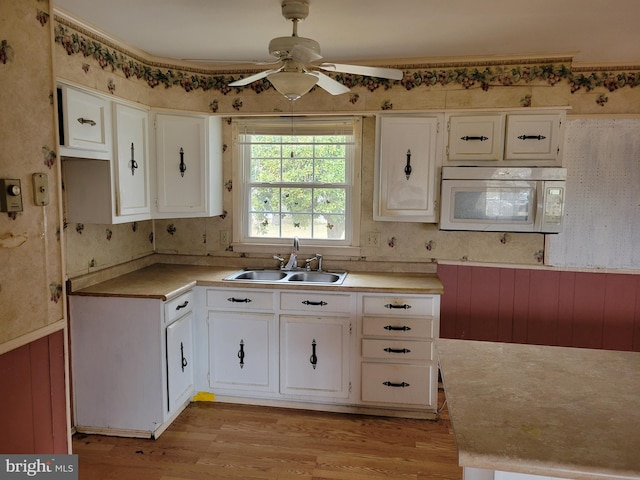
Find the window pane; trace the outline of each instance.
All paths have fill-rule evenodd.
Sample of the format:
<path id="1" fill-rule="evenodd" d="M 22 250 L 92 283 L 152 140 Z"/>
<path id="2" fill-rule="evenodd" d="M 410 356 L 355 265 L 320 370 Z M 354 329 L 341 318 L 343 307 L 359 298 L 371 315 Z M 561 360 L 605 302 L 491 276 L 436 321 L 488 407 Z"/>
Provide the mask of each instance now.
<path id="1" fill-rule="evenodd" d="M 250 211 L 257 212 L 280 212 L 280 188 L 260 187 L 251 187 L 250 204 Z"/>
<path id="2" fill-rule="evenodd" d="M 296 236 L 303 238 L 312 238 L 311 214 L 283 214 L 282 221 L 282 237 L 289 238 Z"/>
<path id="3" fill-rule="evenodd" d="M 342 215 L 344 215 L 346 211 L 346 191 L 343 189 L 334 189 L 320 188 L 314 190 L 314 204 L 316 213 L 336 213 Z"/>
<path id="4" fill-rule="evenodd" d="M 346 168 L 344 159 L 318 159 L 315 163 L 315 182 L 332 183 L 346 183 Z"/>
<path id="5" fill-rule="evenodd" d="M 310 189 L 298 188 L 282 188 L 282 211 L 295 212 L 304 212 L 311 213 L 312 207 L 312 193 Z"/>
<path id="6" fill-rule="evenodd" d="M 345 215 L 324 214 L 319 215 L 314 215 L 314 238 L 318 239 L 322 239 L 345 240 Z"/>
<path id="7" fill-rule="evenodd" d="M 263 237 L 280 238 L 280 219 L 279 215 L 270 213 L 249 213 L 250 231 L 250 235 L 256 237 Z"/>
<path id="8" fill-rule="evenodd" d="M 275 159 L 268 159 L 254 158 L 251 164 L 250 182 L 279 182 L 281 178 L 281 171 L 280 169 L 281 163 L 279 158 Z"/>
<path id="9" fill-rule="evenodd" d="M 282 160 L 283 174 L 283 182 L 294 182 L 299 183 L 311 181 L 313 174 L 313 159 L 291 158 L 286 158 Z"/>

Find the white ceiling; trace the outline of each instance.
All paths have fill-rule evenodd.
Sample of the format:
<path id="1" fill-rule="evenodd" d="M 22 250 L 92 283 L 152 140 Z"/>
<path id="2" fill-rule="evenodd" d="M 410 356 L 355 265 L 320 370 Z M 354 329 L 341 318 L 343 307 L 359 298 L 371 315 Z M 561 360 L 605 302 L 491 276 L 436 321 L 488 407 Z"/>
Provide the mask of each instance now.
<path id="1" fill-rule="evenodd" d="M 326 61 L 360 63 L 409 58 L 431 60 L 469 56 L 485 57 L 521 55 L 533 56 L 558 55 L 573 56 L 575 64 L 612 63 L 626 65 L 640 65 L 640 0 L 310 0 L 310 15 L 299 26 L 299 36 L 312 38 L 320 43 Z M 177 59 L 209 59 L 221 61 L 270 61 L 267 45 L 272 38 L 291 35 L 292 25 L 281 16 L 281 0 L 53 0 L 54 5 L 113 37 L 156 56 Z"/>

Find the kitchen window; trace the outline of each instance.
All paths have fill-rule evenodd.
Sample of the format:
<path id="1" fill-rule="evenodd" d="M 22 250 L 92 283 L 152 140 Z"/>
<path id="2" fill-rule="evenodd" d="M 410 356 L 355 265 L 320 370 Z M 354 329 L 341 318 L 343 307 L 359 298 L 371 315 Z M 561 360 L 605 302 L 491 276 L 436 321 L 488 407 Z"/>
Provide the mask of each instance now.
<path id="1" fill-rule="evenodd" d="M 357 246 L 359 237 L 360 195 L 360 155 L 361 121 L 358 117 L 288 117 L 280 118 L 241 119 L 234 121 L 235 159 L 234 203 L 242 207 L 233 211 L 239 213 L 240 218 L 234 218 L 234 250 L 237 243 L 248 245 L 265 245 L 291 244 L 293 237 L 298 237 L 303 245 L 348 247 Z"/>

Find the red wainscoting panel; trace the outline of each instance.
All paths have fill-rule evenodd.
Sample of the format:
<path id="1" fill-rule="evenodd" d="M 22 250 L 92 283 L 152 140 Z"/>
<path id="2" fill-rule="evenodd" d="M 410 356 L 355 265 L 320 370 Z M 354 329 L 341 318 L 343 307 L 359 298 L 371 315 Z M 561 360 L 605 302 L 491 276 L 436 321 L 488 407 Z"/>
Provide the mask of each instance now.
<path id="1" fill-rule="evenodd" d="M 4 354 L 0 356 L 0 452 L 8 454 L 68 453 L 64 368 L 64 334 L 60 331 Z"/>
<path id="2" fill-rule="evenodd" d="M 550 270 L 501 268 L 457 265 L 438 265 L 438 274 L 445 287 L 441 305 L 441 337 L 592 348 L 640 351 L 640 275 L 628 274 L 573 272 Z"/>

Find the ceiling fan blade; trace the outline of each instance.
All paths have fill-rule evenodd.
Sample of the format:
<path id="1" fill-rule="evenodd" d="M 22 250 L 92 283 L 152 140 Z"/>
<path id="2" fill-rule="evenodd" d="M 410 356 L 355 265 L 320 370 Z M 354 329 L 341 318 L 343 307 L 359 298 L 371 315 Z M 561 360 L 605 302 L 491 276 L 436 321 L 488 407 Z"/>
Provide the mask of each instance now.
<path id="1" fill-rule="evenodd" d="M 318 76 L 318 81 L 317 86 L 322 88 L 329 93 L 333 95 L 338 95 L 346 93 L 350 91 L 350 89 L 344 85 L 336 81 L 330 77 L 320 72 L 314 71 L 308 73 Z"/>
<path id="2" fill-rule="evenodd" d="M 403 72 L 399 69 L 353 65 L 330 63 L 323 63 L 316 66 L 328 71 L 340 72 L 354 74 L 399 80 L 403 78 Z"/>
<path id="3" fill-rule="evenodd" d="M 310 63 L 316 61 L 321 60 L 323 57 L 316 52 L 311 49 L 298 44 L 293 47 L 290 52 L 289 56 L 293 61 L 304 64 Z"/>
<path id="4" fill-rule="evenodd" d="M 266 77 L 272 73 L 278 72 L 282 69 L 280 68 L 276 69 L 269 69 L 242 79 L 240 79 L 228 84 L 228 86 L 234 87 L 247 85 L 253 82 L 261 79 Z"/>

